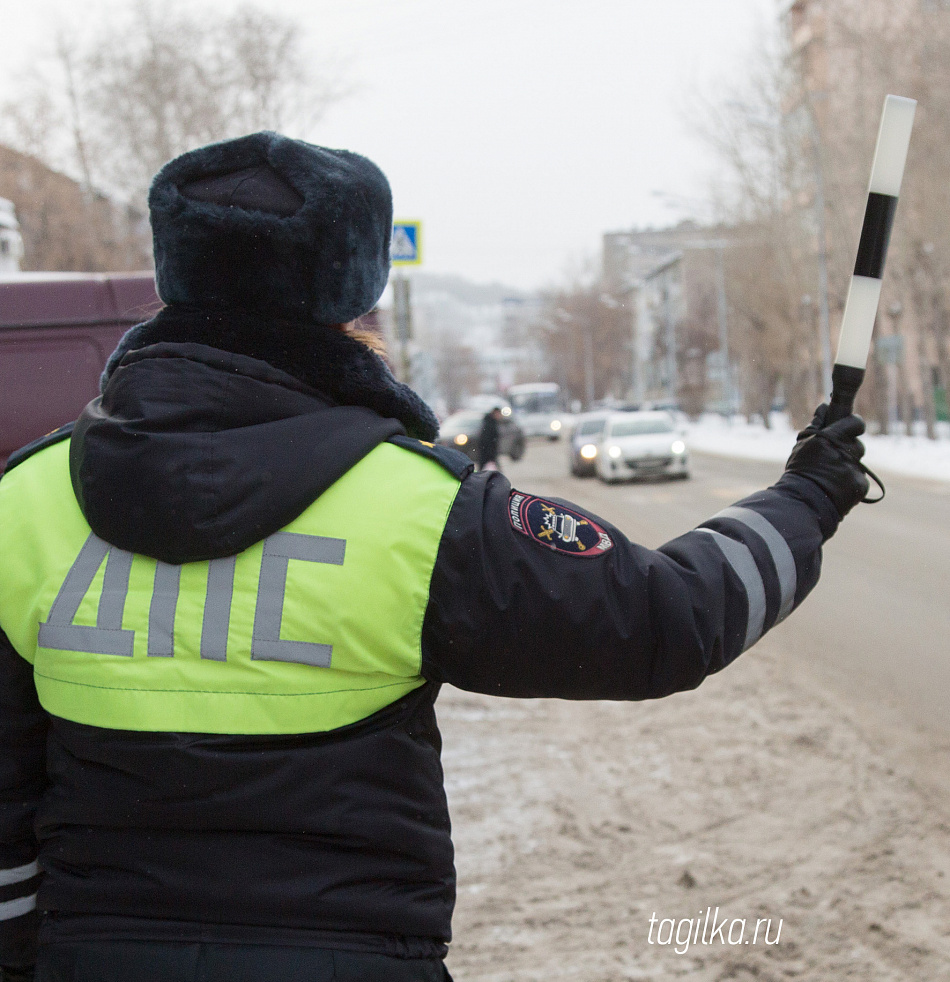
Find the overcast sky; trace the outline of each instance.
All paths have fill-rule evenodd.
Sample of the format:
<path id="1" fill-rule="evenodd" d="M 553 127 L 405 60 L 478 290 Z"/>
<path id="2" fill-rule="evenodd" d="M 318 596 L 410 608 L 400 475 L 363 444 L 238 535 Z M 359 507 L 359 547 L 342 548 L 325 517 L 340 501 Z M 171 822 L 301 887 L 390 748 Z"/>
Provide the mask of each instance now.
<path id="1" fill-rule="evenodd" d="M 310 138 L 325 145 L 355 150 L 377 161 L 393 185 L 397 217 L 423 220 L 424 269 L 530 288 L 554 283 L 599 251 L 600 235 L 606 230 L 666 223 L 679 217 L 655 192 L 691 199 L 702 197 L 712 164 L 683 119 L 692 94 L 738 76 L 749 51 L 776 17 L 776 0 L 276 0 L 267 0 L 264 8 L 299 19 L 315 53 L 332 52 L 342 60 L 355 94 L 333 107 Z M 9 96 L 14 75 L 30 52 L 50 45 L 55 26 L 76 15 L 72 0 L 4 1 L 2 98 Z M 113 0 L 85 0 L 81 7 L 87 25 Z M 237 6 L 229 0 L 204 0 L 218 7 Z"/>

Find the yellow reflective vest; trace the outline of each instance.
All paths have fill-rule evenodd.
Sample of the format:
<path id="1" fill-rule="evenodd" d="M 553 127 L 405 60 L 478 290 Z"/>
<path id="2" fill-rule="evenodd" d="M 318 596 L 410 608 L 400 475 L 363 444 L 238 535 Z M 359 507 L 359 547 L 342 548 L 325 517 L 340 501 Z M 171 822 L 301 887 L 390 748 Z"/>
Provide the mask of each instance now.
<path id="1" fill-rule="evenodd" d="M 460 482 L 435 461 L 389 443 L 379 445 L 286 527 L 235 556 L 175 565 L 112 547 L 92 533 L 76 501 L 69 475 L 67 440 L 42 449 L 0 479 L 0 625 L 20 655 L 32 663 L 38 696 L 46 711 L 71 721 L 115 729 L 233 734 L 284 734 L 328 731 L 363 719 L 422 685 L 420 638 L 437 548 Z"/>

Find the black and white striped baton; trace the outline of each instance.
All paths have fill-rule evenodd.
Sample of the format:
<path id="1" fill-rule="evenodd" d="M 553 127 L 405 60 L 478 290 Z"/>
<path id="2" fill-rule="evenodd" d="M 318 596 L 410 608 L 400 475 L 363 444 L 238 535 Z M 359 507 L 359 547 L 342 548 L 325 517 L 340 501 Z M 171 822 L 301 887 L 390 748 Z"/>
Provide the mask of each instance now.
<path id="1" fill-rule="evenodd" d="M 827 424 L 852 413 L 855 396 L 864 378 L 871 339 L 879 302 L 883 272 L 917 104 L 915 100 L 888 94 L 885 99 L 873 162 L 865 215 L 856 260 L 845 307 L 835 362 L 832 373 L 832 391 Z"/>

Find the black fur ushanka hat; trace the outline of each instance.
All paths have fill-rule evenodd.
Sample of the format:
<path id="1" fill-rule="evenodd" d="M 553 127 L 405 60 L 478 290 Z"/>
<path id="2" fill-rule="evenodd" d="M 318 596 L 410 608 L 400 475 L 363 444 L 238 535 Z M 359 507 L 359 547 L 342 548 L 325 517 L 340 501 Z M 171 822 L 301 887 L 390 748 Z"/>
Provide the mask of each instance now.
<path id="1" fill-rule="evenodd" d="M 166 164 L 153 179 L 149 200 L 158 293 L 165 303 L 203 308 L 241 307 L 262 315 L 323 324 L 342 324 L 370 311 L 385 289 L 389 274 L 392 203 L 390 187 L 384 173 L 368 159 L 348 151 L 323 148 L 271 132 L 262 132 L 189 151 Z"/>

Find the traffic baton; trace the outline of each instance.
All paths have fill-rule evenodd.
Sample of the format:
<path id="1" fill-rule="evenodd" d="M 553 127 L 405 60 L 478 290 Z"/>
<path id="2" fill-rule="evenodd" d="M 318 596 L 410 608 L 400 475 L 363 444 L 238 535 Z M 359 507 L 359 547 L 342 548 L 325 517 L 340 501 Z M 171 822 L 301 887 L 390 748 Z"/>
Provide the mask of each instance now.
<path id="1" fill-rule="evenodd" d="M 852 413 L 856 394 L 864 378 L 872 334 L 880 297 L 884 266 L 906 160 L 917 102 L 912 99 L 888 94 L 885 99 L 873 162 L 863 225 L 856 260 L 845 307 L 835 362 L 832 372 L 832 391 L 826 425 Z"/>

